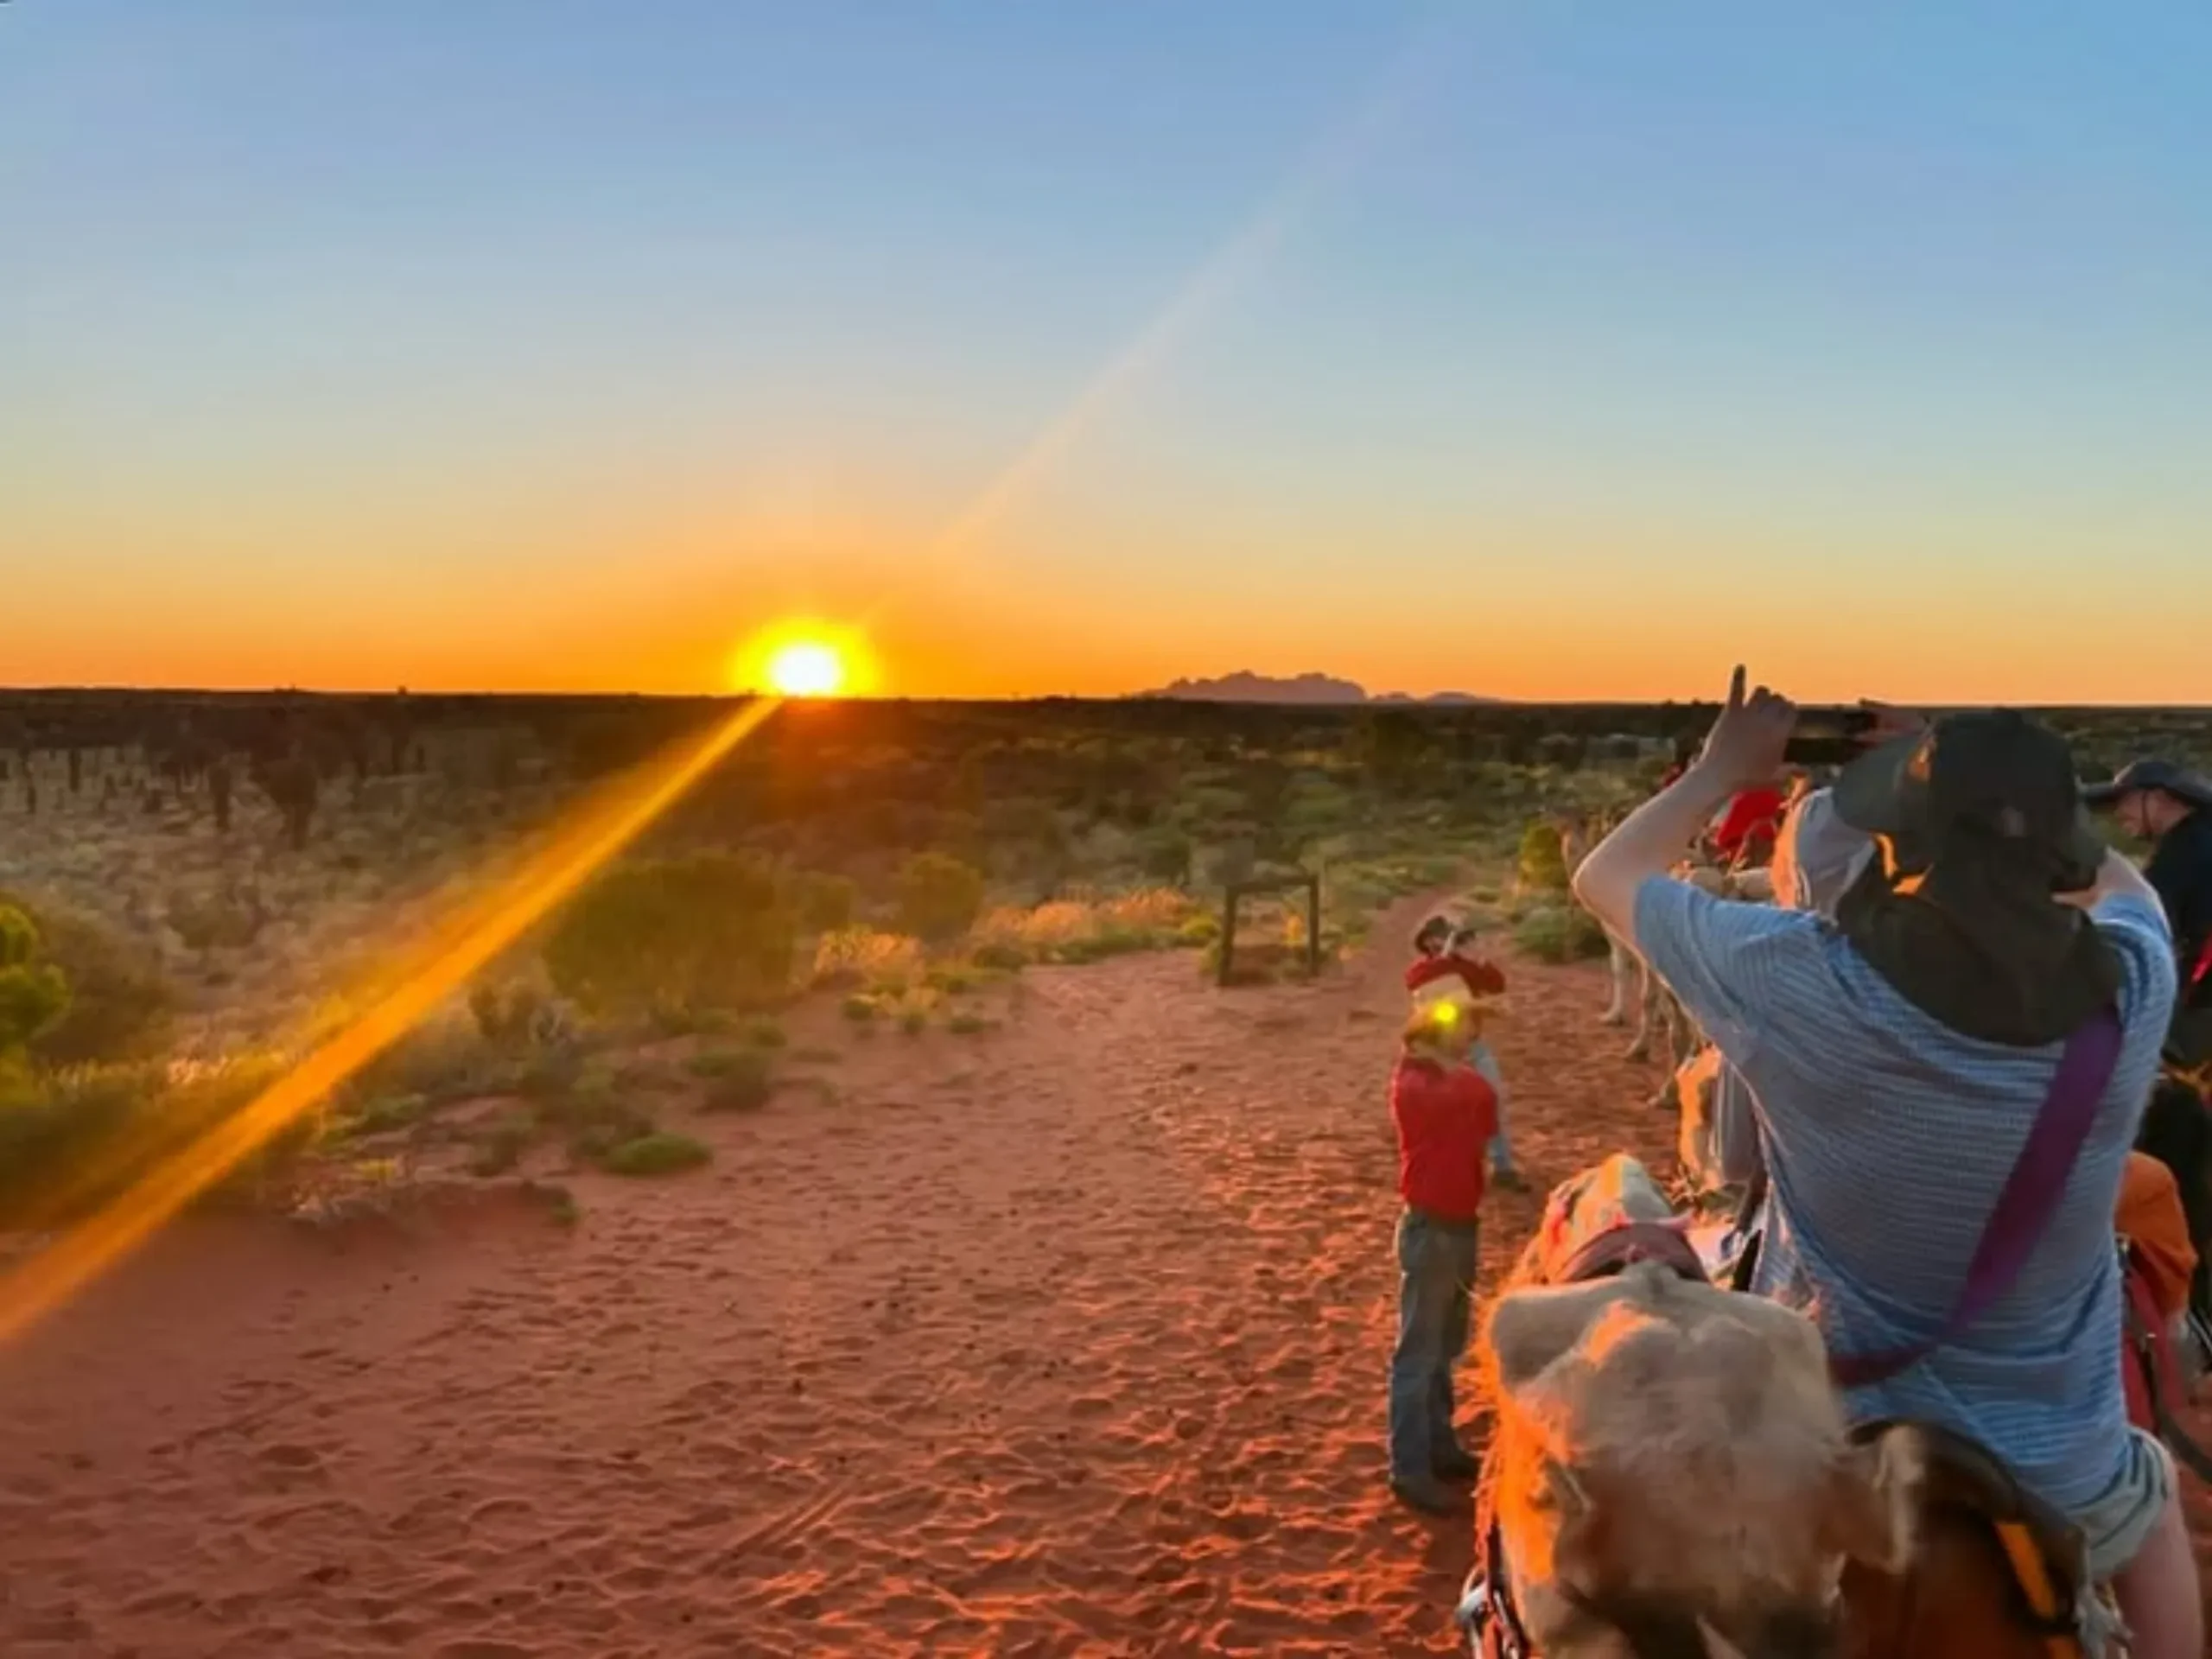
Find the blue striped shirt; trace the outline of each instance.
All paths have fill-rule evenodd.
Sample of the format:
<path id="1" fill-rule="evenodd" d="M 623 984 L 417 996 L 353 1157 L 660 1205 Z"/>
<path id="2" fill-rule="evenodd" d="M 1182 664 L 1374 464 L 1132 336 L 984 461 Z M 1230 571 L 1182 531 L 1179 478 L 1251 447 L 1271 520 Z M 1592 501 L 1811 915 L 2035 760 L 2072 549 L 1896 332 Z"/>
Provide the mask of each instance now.
<path id="1" fill-rule="evenodd" d="M 2053 1077 L 2059 1046 L 2017 1049 L 1959 1035 L 1904 1000 L 1822 918 L 1805 912 L 1717 900 L 1674 880 L 1653 878 L 1637 892 L 1636 944 L 1751 1086 L 1772 1188 L 1754 1291 L 1808 1309 L 1834 1352 L 1881 1351 L 1933 1337 L 1955 1305 L 1981 1233 Z M 2067 1513 L 2085 1510 L 2121 1475 L 2128 1440 L 2120 1363 L 2122 1299 L 2113 1219 L 2125 1162 L 2156 1073 L 2177 982 L 2169 930 L 2157 906 L 2138 897 L 2114 897 L 2093 913 L 2123 964 L 2121 1058 L 2056 1214 L 2012 1289 L 1973 1325 L 1916 1367 L 1847 1398 L 1852 1418 L 1919 1420 L 1971 1436 L 2005 1459 L 2028 1488 Z"/>

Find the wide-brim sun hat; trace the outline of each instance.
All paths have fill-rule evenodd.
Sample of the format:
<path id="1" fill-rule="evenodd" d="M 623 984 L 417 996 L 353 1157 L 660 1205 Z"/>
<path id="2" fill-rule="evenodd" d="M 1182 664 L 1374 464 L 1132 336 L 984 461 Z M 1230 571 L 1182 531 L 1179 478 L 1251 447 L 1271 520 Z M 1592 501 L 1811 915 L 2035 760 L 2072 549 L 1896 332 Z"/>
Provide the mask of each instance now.
<path id="1" fill-rule="evenodd" d="M 2128 795 L 2155 791 L 2168 794 L 2196 808 L 2212 807 L 2212 779 L 2171 761 L 2158 758 L 2139 759 L 2123 768 L 2108 781 L 2087 786 L 2082 791 L 2083 799 L 2090 807 L 2108 807 Z"/>
<path id="2" fill-rule="evenodd" d="M 1926 867 L 1960 830 L 1974 830 L 2047 857 L 2058 891 L 2079 890 L 2092 884 L 2107 849 L 2087 811 L 2069 746 L 2056 732 L 2017 710 L 1998 709 L 1944 715 L 1922 732 L 1906 734 L 1872 749 L 1846 767 L 1833 787 L 1836 813 L 1852 828 L 1891 842 L 1900 866 L 1908 871 Z"/>

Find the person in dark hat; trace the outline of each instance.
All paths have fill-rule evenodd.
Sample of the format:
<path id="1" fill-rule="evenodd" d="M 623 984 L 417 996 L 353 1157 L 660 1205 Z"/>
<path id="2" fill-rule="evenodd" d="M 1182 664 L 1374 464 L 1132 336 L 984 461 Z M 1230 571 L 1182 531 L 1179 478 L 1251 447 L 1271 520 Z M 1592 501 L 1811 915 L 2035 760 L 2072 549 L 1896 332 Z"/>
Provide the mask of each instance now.
<path id="1" fill-rule="evenodd" d="M 2204 1618 L 2170 1452 L 2130 1424 L 2122 1374 L 2122 1291 L 2112 1230 L 2126 1161 L 2155 1077 L 2177 982 L 2171 934 L 2155 890 L 2094 832 L 2064 740 L 2026 715 L 1996 709 L 1923 721 L 1878 709 L 1875 739 L 1831 787 L 1834 817 L 1872 847 L 1836 899 L 1833 920 L 1810 911 L 1725 902 L 1667 873 L 1721 804 L 1781 775 L 1796 709 L 1764 687 L 1748 694 L 1738 668 L 1724 709 L 1690 770 L 1592 850 L 1573 875 L 1575 896 L 1663 978 L 1748 1086 L 1768 1185 L 1750 1290 L 1806 1309 L 1834 1356 L 1904 1357 L 1847 1376 L 1844 1403 L 1853 1420 L 1928 1422 L 1980 1442 L 2081 1531 L 2094 1574 L 2114 1582 L 2139 1659 L 2201 1656 Z M 2053 1090 L 2062 1054 L 2092 1054 L 2087 1133 L 2068 1161 L 2027 1258 L 1977 1318 L 1955 1318 L 1989 1219 Z M 2097 1052 L 2082 1037 L 2116 1015 L 2118 1040 Z"/>
<path id="2" fill-rule="evenodd" d="M 2127 766 L 2108 782 L 2084 791 L 2089 804 L 2110 808 L 2129 834 L 2154 845 L 2144 874 L 2159 897 L 2172 927 L 2182 985 L 2168 1046 L 2170 1059 L 2186 1071 L 2212 1065 L 2212 781 L 2168 760 L 2145 758 Z"/>

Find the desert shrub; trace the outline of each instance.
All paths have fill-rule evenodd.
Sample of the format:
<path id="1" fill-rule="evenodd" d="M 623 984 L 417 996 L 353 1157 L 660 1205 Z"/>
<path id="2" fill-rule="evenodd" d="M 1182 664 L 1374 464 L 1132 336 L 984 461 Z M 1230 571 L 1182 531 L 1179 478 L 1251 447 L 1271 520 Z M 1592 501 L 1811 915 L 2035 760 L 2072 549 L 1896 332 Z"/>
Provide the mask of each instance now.
<path id="1" fill-rule="evenodd" d="M 986 940 L 973 952 L 973 959 L 978 967 L 997 972 L 1018 972 L 1028 964 L 1030 958 L 1020 944 L 1010 940 Z"/>
<path id="2" fill-rule="evenodd" d="M 469 997 L 470 1011 L 480 1035 L 491 1046 L 508 1050 L 524 1047 L 551 1036 L 555 1016 L 534 988 L 520 984 L 504 988 L 486 984 L 477 986 Z"/>
<path id="3" fill-rule="evenodd" d="M 1557 828 L 1546 820 L 1531 822 L 1522 834 L 1517 860 L 1520 880 L 1526 887 L 1541 892 L 1566 892 L 1569 880 Z"/>
<path id="4" fill-rule="evenodd" d="M 409 1030 L 357 1072 L 352 1092 L 355 1099 L 418 1096 L 435 1104 L 499 1091 L 518 1082 L 518 1064 L 489 1046 L 474 1022 L 449 1014 L 435 1017 Z"/>
<path id="5" fill-rule="evenodd" d="M 1176 930 L 1176 942 L 1185 947 L 1198 948 L 1211 944 L 1219 938 L 1221 932 L 1221 921 L 1219 917 L 1211 912 L 1203 912 L 1188 917 Z"/>
<path id="6" fill-rule="evenodd" d="M 841 1005 L 841 1012 L 845 1019 L 857 1025 L 866 1025 L 874 1021 L 880 1010 L 875 998 L 865 995 L 855 994 L 845 998 Z"/>
<path id="7" fill-rule="evenodd" d="M 1143 842 L 1138 864 L 1147 879 L 1181 886 L 1189 883 L 1192 871 L 1193 849 L 1190 836 L 1179 830 L 1169 829 L 1148 836 Z"/>
<path id="8" fill-rule="evenodd" d="M 21 1069 L 0 1079 L 0 1225 L 40 1230 L 61 1224 L 105 1205 L 147 1173 L 240 1112 L 285 1074 L 290 1058 L 274 1052 L 243 1054 L 217 1065 L 167 1068 L 149 1063 L 74 1067 L 37 1074 Z M 250 1187 L 284 1166 L 321 1133 L 321 1115 L 311 1111 L 292 1118 L 213 1185 L 213 1197 Z"/>
<path id="9" fill-rule="evenodd" d="M 711 1149 L 695 1139 L 664 1131 L 654 1131 L 630 1139 L 608 1149 L 597 1161 L 608 1174 L 640 1177 L 685 1172 L 711 1162 Z"/>
<path id="10" fill-rule="evenodd" d="M 167 902 L 165 918 L 171 931 L 187 948 L 204 956 L 215 950 L 242 949 L 251 944 L 260 934 L 266 917 L 258 902 L 251 902 L 233 895 L 198 895 L 187 892 L 173 894 Z"/>
<path id="11" fill-rule="evenodd" d="M 734 1064 L 712 1077 L 701 1108 L 711 1112 L 747 1112 L 760 1109 L 772 1099 L 776 1086 L 772 1067 L 766 1056 L 756 1052 L 730 1056 Z"/>
<path id="12" fill-rule="evenodd" d="M 760 1018 L 748 1022 L 742 1030 L 742 1039 L 749 1046 L 763 1050 L 779 1050 L 787 1046 L 788 1037 L 781 1024 L 772 1018 Z"/>
<path id="13" fill-rule="evenodd" d="M 788 989 L 795 942 L 795 919 L 774 871 L 758 861 L 726 855 L 702 855 L 683 859 L 629 865 L 603 878 L 578 897 L 559 918 L 545 947 L 545 963 L 557 989 L 590 1012 L 742 1007 L 773 999 Z"/>
<path id="14" fill-rule="evenodd" d="M 477 1141 L 467 1166 L 473 1175 L 486 1178 L 508 1173 L 517 1166 L 537 1133 L 537 1114 L 527 1108 L 506 1114 L 486 1128 Z"/>
<path id="15" fill-rule="evenodd" d="M 976 963 L 986 967 L 1025 961 L 1082 963 L 1140 950 L 1165 947 L 1176 942 L 1178 932 L 1194 910 L 1192 899 L 1179 890 L 1154 887 L 1102 899 L 1065 899 L 1027 909 L 1006 907 L 992 911 L 976 926 Z"/>
<path id="16" fill-rule="evenodd" d="M 656 1132 L 657 1127 L 649 1113 L 624 1096 L 609 1081 L 587 1077 L 563 1092 L 548 1095 L 538 1105 L 538 1118 L 563 1136 L 570 1157 L 579 1163 L 601 1164 L 616 1148 Z"/>
<path id="17" fill-rule="evenodd" d="M 36 1065 L 55 1068 L 134 1059 L 156 1052 L 166 1042 L 175 998 L 153 958 L 128 948 L 101 926 L 66 911 L 25 903 L 0 892 L 0 908 L 17 910 L 29 921 L 38 936 L 40 959 L 59 970 L 70 993 L 66 1008 L 28 1044 L 29 1056 Z"/>
<path id="18" fill-rule="evenodd" d="M 810 932 L 829 932 L 852 925 L 858 908 L 858 888 L 848 877 L 807 871 L 792 879 L 792 902 L 801 925 Z"/>
<path id="19" fill-rule="evenodd" d="M 810 982 L 818 987 L 833 987 L 881 980 L 921 969 L 922 954 L 917 940 L 901 934 L 884 933 L 861 925 L 825 934 L 817 944 Z"/>
<path id="20" fill-rule="evenodd" d="M 982 874 L 964 862 L 943 853 L 924 851 L 907 859 L 898 876 L 898 910 L 902 928 L 931 944 L 946 943 L 968 932 L 982 912 L 986 888 Z"/>
<path id="21" fill-rule="evenodd" d="M 1603 929 L 1586 911 L 1563 905 L 1537 907 L 1522 917 L 1515 930 L 1515 943 L 1519 949 L 1539 960 L 1556 964 L 1605 955 L 1610 946 Z"/>
<path id="22" fill-rule="evenodd" d="M 53 1027 L 67 1011 L 70 1001 L 70 988 L 62 970 L 44 958 L 41 934 L 29 916 L 21 909 L 0 906 L 0 1065 L 21 1060 L 32 1040 Z"/>
<path id="23" fill-rule="evenodd" d="M 347 1117 L 344 1128 L 348 1135 L 369 1135 L 407 1128 L 422 1121 L 430 1109 L 431 1102 L 423 1095 L 382 1096 L 371 1099 Z"/>
<path id="24" fill-rule="evenodd" d="M 928 1020 L 926 1013 L 919 1008 L 910 1008 L 901 1014 L 899 1024 L 901 1031 L 910 1036 L 919 1036 L 926 1031 Z"/>
<path id="25" fill-rule="evenodd" d="M 975 1035 L 988 1030 L 988 1022 L 981 1017 L 971 1014 L 958 1014 L 947 1021 L 947 1031 L 956 1035 Z"/>
<path id="26" fill-rule="evenodd" d="M 713 1051 L 695 1056 L 687 1066 L 693 1075 L 712 1084 L 706 1103 L 709 1110 L 751 1110 L 766 1104 L 773 1092 L 773 1061 L 768 1053 L 759 1050 Z"/>

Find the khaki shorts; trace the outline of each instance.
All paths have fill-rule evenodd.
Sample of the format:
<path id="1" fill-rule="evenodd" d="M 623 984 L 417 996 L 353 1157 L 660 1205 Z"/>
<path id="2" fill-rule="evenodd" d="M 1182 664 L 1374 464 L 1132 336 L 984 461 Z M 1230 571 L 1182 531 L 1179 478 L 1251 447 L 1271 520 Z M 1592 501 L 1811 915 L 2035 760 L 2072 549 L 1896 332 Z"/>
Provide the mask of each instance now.
<path id="1" fill-rule="evenodd" d="M 2177 1476 L 2171 1452 L 2155 1438 L 2139 1429 L 2131 1428 L 2127 1459 L 2120 1476 L 2100 1498 L 2072 1518 L 2085 1537 L 2092 1579 L 2107 1580 L 2131 1562 L 2144 1546 L 2175 1493 Z"/>

